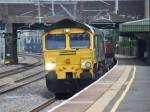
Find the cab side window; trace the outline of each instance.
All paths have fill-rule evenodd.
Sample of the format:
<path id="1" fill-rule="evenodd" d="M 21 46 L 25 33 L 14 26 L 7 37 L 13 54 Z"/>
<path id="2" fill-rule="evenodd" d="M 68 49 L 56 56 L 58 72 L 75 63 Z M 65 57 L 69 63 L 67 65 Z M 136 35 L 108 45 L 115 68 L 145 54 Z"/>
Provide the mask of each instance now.
<path id="1" fill-rule="evenodd" d="M 96 52 L 96 57 L 99 57 L 100 54 L 99 49 L 99 35 L 96 34 L 94 37 L 94 45 Z"/>
<path id="2" fill-rule="evenodd" d="M 94 44 L 94 45 L 96 52 L 96 57 L 99 57 L 103 55 L 104 53 L 104 47 L 103 36 L 100 34 L 96 34 L 94 37 L 94 41 L 95 39 Z"/>

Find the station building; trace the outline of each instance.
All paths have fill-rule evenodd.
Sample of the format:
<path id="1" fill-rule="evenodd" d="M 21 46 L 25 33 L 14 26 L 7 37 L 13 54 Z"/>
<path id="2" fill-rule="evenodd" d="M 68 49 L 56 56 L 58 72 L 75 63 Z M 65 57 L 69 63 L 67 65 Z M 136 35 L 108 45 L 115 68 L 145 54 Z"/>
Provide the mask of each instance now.
<path id="1" fill-rule="evenodd" d="M 137 40 L 137 56 L 136 54 L 137 58 L 144 60 L 142 59 L 146 59 L 147 64 L 150 64 L 150 2 L 149 0 L 145 0 L 145 19 L 138 20 L 129 22 L 126 22 L 122 24 L 120 24 L 120 29 L 121 35 L 131 37 L 129 38 L 133 38 Z"/>

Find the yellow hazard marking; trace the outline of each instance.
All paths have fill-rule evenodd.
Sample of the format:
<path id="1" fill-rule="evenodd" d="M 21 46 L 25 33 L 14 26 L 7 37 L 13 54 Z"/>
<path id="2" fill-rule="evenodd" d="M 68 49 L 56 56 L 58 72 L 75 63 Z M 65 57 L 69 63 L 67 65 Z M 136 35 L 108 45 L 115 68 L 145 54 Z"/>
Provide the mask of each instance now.
<path id="1" fill-rule="evenodd" d="M 121 103 L 123 99 L 124 99 L 130 88 L 132 84 L 135 77 L 136 70 L 136 66 L 134 64 L 134 68 L 132 76 L 129 82 L 128 83 L 128 84 L 125 90 L 121 96 L 114 105 L 111 111 L 112 112 L 116 112 L 116 111 Z"/>

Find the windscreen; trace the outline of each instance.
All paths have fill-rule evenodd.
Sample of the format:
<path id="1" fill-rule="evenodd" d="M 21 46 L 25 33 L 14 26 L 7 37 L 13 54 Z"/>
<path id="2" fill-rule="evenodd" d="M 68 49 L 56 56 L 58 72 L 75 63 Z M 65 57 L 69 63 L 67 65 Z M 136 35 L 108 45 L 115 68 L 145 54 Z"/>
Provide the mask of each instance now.
<path id="1" fill-rule="evenodd" d="M 90 46 L 90 37 L 89 33 L 74 33 L 70 34 L 70 47 L 73 48 L 89 48 Z"/>
<path id="2" fill-rule="evenodd" d="M 62 49 L 64 49 L 66 46 L 66 38 L 64 34 L 48 34 L 46 37 L 45 41 L 46 47 L 48 50 Z"/>

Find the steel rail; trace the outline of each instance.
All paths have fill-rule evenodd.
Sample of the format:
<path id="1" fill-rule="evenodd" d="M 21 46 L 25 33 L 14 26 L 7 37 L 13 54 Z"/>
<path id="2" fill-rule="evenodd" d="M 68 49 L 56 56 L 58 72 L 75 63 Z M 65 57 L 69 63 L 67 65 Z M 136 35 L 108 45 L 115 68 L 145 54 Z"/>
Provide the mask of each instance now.
<path id="1" fill-rule="evenodd" d="M 44 109 L 50 105 L 54 102 L 56 101 L 56 99 L 54 95 L 53 97 L 49 99 L 49 100 L 42 103 L 42 104 L 35 108 L 30 111 L 31 112 L 38 112 Z"/>
<path id="2" fill-rule="evenodd" d="M 32 56 L 33 57 L 39 60 L 38 61 L 32 64 L 29 65 L 27 65 L 23 67 L 19 67 L 20 68 L 12 69 L 12 70 L 8 70 L 8 71 L 2 72 L 0 73 L 0 78 L 3 78 L 11 75 L 11 76 L 21 72 L 20 73 L 32 69 L 32 68 L 42 65 L 41 61 L 39 57 Z M 31 56 L 31 55 L 30 55 Z"/>
<path id="3" fill-rule="evenodd" d="M 1 94 L 11 91 L 15 89 L 26 85 L 34 82 L 44 78 L 45 76 L 41 74 L 45 72 L 41 71 L 35 74 L 30 75 L 32 76 L 28 76 L 18 80 L 14 81 L 14 84 L 7 84 L 0 86 L 0 94 Z"/>

